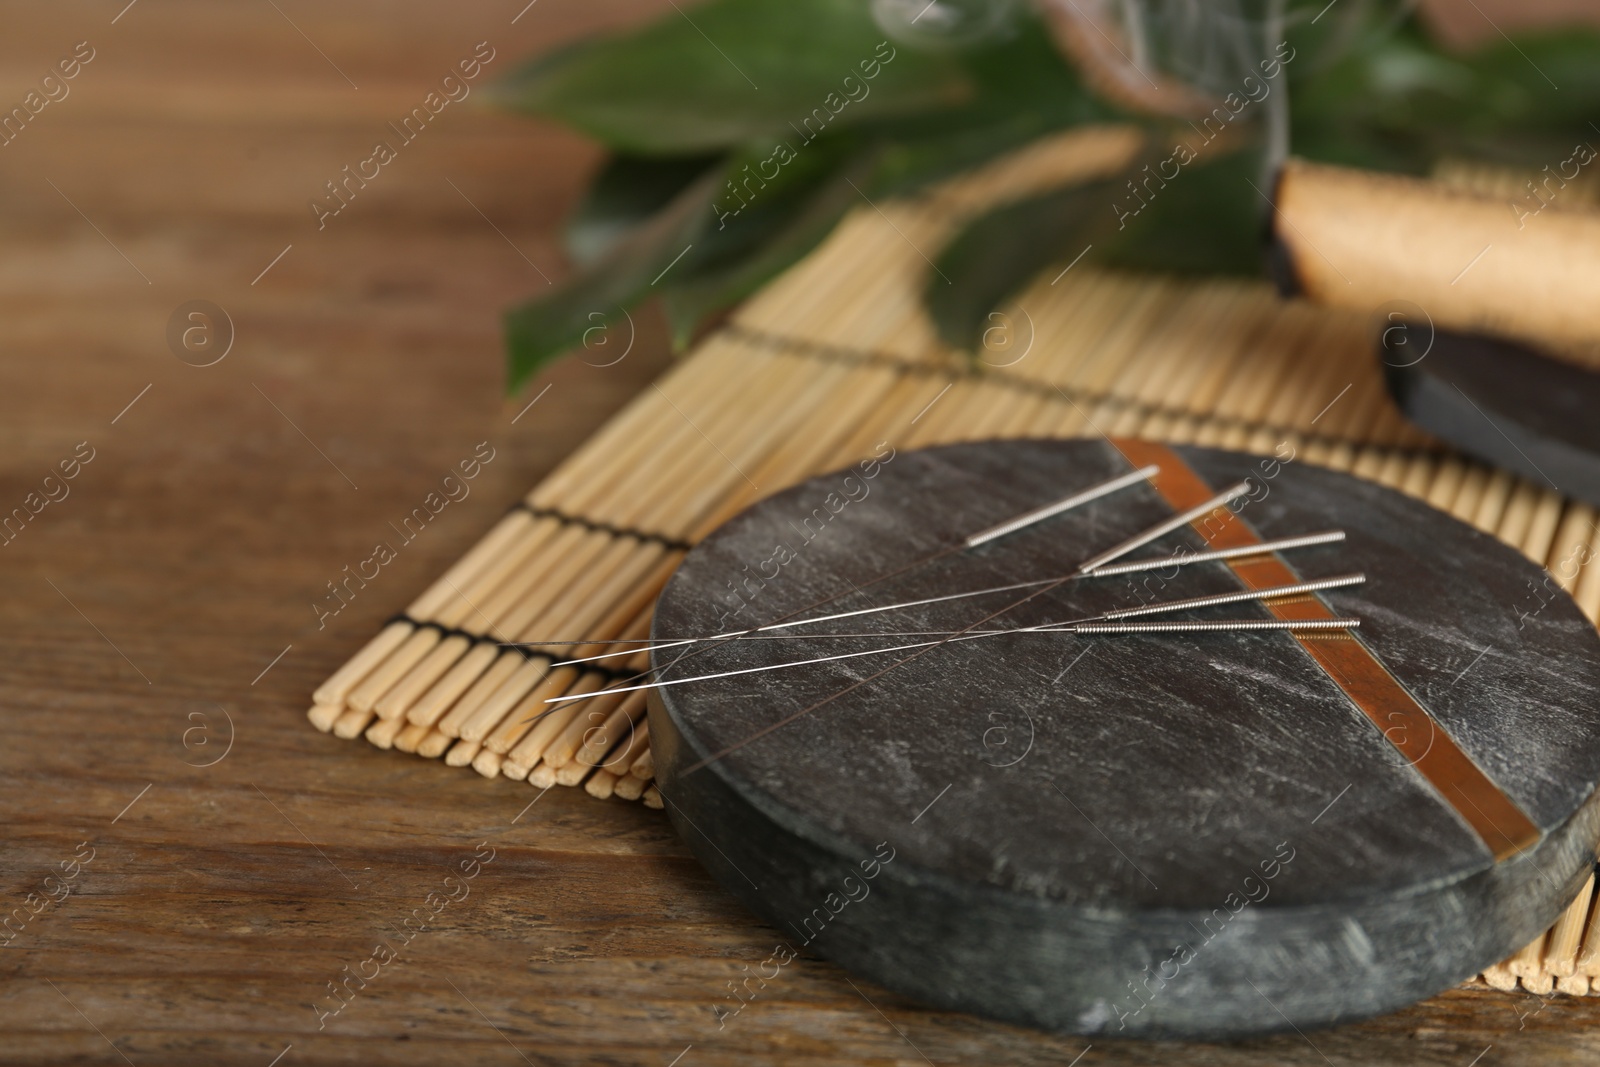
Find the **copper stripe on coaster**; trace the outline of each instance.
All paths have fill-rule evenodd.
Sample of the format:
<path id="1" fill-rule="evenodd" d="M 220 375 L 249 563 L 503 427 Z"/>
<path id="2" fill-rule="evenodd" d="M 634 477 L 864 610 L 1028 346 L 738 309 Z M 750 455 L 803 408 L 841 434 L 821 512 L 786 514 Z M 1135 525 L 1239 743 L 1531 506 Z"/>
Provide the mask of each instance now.
<path id="1" fill-rule="evenodd" d="M 1293 635 L 1295 639 L 1413 767 L 1426 778 L 1480 838 L 1498 862 L 1537 842 L 1541 833 L 1524 812 L 1485 774 L 1357 636 L 1347 634 L 1331 640 L 1324 635 Z M 1168 446 L 1146 440 L 1114 439 L 1110 441 L 1134 467 L 1156 463 L 1161 469 L 1150 482 L 1173 509 L 1183 512 L 1213 497 L 1217 493 Z M 1228 548 L 1260 543 L 1262 539 L 1240 515 L 1224 507 L 1191 524 L 1211 548 Z M 1302 580 L 1277 554 L 1226 561 L 1246 588 L 1261 589 Z M 1327 619 L 1335 616 L 1319 598 L 1307 597 L 1263 605 L 1281 620 Z"/>

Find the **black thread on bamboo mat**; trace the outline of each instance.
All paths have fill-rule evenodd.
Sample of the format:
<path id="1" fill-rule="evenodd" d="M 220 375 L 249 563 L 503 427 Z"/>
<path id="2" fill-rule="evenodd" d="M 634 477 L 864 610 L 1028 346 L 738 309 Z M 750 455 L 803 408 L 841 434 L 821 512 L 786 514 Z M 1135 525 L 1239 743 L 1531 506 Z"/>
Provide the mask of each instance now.
<path id="1" fill-rule="evenodd" d="M 481 636 L 458 628 L 445 626 L 436 622 L 420 621 L 402 612 L 393 616 L 385 622 L 384 627 L 396 622 L 408 623 L 415 628 L 430 628 L 439 632 L 442 638 L 457 637 L 462 637 L 474 642 L 481 640 Z"/>
<path id="2" fill-rule="evenodd" d="M 663 535 L 629 528 L 620 527 L 584 517 L 572 515 L 553 508 L 536 507 L 520 501 L 509 507 L 508 512 L 523 511 L 536 518 L 552 518 L 564 524 L 576 525 L 599 532 L 628 537 L 643 541 L 656 543 L 673 550 L 687 551 L 694 546 L 688 542 L 667 537 Z"/>
<path id="3" fill-rule="evenodd" d="M 551 660 L 550 671 L 565 666 L 575 666 L 582 672 L 590 672 L 602 675 L 608 682 L 629 681 L 638 681 L 640 672 L 604 666 L 593 662 L 575 663 L 572 657 L 564 657 L 558 654 L 526 647 L 515 643 L 508 643 L 485 637 L 477 637 L 477 643 L 488 644 L 518 652 L 527 660 L 537 657 L 545 658 Z"/>
<path id="4" fill-rule="evenodd" d="M 1077 390 L 1008 373 L 998 369 L 975 370 L 970 368 L 919 362 L 898 356 L 765 332 L 730 322 L 717 331 L 753 345 L 792 355 L 855 366 L 880 366 L 919 376 L 989 382 L 1013 390 L 1089 406 L 1108 401 L 1119 403 L 1142 417 L 1207 418 L 1228 427 L 1252 432 L 1265 431 L 1287 437 L 1292 435 L 1307 445 L 1380 448 L 1410 458 L 1446 459 L 1458 454 L 1442 448 L 1410 448 L 1335 436 L 1291 427 L 1200 414 L 1188 410 L 1121 398 L 1112 393 Z"/>
<path id="5" fill-rule="evenodd" d="M 516 643 L 511 643 L 458 628 L 445 626 L 436 622 L 420 621 L 404 613 L 399 613 L 384 622 L 384 626 L 397 622 L 404 622 L 417 629 L 430 628 L 439 632 L 442 639 L 461 636 L 473 644 L 488 645 L 519 651 L 526 660 L 536 656 L 551 659 L 551 670 L 563 666 L 575 665 L 573 659 L 553 653 L 533 650 Z M 583 671 L 601 674 L 609 681 L 636 680 L 640 672 L 604 666 L 590 662 L 577 664 Z"/>
<path id="6" fill-rule="evenodd" d="M 634 671 L 629 671 L 598 665 L 592 662 L 574 665 L 571 660 L 553 656 L 549 653 L 535 652 L 534 655 L 545 656 L 552 659 L 551 670 L 564 666 L 577 666 L 581 671 L 598 673 L 604 676 L 608 682 L 631 681 L 638 682 L 642 672 Z M 520 650 L 526 654 L 529 650 Z"/>

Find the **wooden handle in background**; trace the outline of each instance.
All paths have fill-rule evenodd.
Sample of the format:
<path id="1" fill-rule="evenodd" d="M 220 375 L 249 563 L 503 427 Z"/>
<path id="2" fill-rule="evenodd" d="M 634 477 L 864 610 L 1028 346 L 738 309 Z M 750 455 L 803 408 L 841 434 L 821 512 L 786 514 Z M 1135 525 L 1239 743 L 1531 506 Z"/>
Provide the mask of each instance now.
<path id="1" fill-rule="evenodd" d="M 1566 345 L 1600 342 L 1600 212 L 1550 204 L 1532 215 L 1526 209 L 1539 203 L 1530 198 L 1520 215 L 1512 200 L 1480 195 L 1430 181 L 1291 160 L 1283 167 L 1277 189 L 1274 231 L 1301 294 L 1318 303 L 1369 311 L 1400 299 L 1422 307 L 1435 326 Z"/>

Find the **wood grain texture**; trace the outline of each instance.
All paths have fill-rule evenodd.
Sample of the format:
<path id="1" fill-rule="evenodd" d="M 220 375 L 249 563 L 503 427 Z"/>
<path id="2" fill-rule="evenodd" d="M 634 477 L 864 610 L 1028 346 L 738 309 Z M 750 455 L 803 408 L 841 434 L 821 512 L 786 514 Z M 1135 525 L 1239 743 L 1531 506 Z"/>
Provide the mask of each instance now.
<path id="1" fill-rule="evenodd" d="M 544 125 L 463 109 L 449 112 L 320 234 L 305 203 L 480 40 L 492 40 L 501 64 L 602 25 L 657 13 L 657 4 L 542 1 L 511 25 L 522 4 L 234 4 L 141 0 L 112 24 L 123 3 L 0 4 L 0 101 L 17 101 L 77 40 L 92 40 L 98 56 L 0 158 L 0 508 L 16 507 L 81 440 L 96 457 L 0 554 L 1 702 L 8 734 L 0 749 L 0 893 L 17 908 L 86 840 L 95 852 L 65 900 L 33 914 L 0 955 L 0 1063 L 149 1064 L 613 1063 L 705 1064 L 1073 1063 L 1085 1044 L 912 1007 L 810 959 L 719 1031 L 711 1009 L 731 981 L 768 956 L 776 936 L 717 890 L 657 812 L 557 789 L 524 812 L 535 791 L 324 738 L 304 725 L 305 696 L 596 426 L 666 365 L 656 331 L 616 368 L 563 364 L 515 402 L 501 398 L 500 311 L 557 273 L 555 226 L 597 155 L 573 136 Z M 1409 1064 L 1590 1063 L 1600 1049 L 1600 1005 L 1462 990 L 1365 1026 L 1228 1047 L 1096 1043 L 1079 1064 Z M 498 449 L 467 500 L 450 507 L 322 631 L 309 604 L 483 439 Z M 312 1006 L 486 839 L 497 853 L 454 902 L 322 1030 Z M 222 304 L 238 328 L 234 351 L 213 368 L 186 367 L 165 349 L 171 309 L 195 297 Z M 504 232 L 514 249 L 444 180 L 449 178 Z M 226 738 L 226 712 L 237 729 L 232 750 L 209 769 Z M 552 390 L 513 426 L 522 405 L 548 383 Z M 288 244 L 294 247 L 253 287 L 250 282 Z"/>

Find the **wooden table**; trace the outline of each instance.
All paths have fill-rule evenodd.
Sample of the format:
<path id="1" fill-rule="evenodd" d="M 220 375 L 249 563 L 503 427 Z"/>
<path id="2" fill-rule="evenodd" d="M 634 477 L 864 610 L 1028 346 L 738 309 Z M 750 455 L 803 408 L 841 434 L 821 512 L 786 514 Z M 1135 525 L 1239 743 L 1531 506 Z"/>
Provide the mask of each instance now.
<path id="1" fill-rule="evenodd" d="M 0 805 L 6 828 L 0 887 L 22 916 L 0 958 L 0 1062 L 23 1064 L 569 1063 L 573 1064 L 932 1063 L 1114 1064 L 1593 1063 L 1600 1052 L 1600 1002 L 1457 991 L 1371 1024 L 1228 1046 L 1146 1045 L 1060 1038 L 916 1008 L 821 961 L 803 960 L 720 1030 L 712 1008 L 780 936 L 741 911 L 708 880 L 658 812 L 569 790 L 536 791 L 315 733 L 303 719 L 310 690 L 472 542 L 509 504 L 667 363 L 656 327 L 614 368 L 563 363 L 515 400 L 503 397 L 498 313 L 561 274 L 554 232 L 597 153 L 553 127 L 452 105 L 320 231 L 308 202 L 484 39 L 496 50 L 488 76 L 557 40 L 658 9 L 656 4 L 546 1 L 472 4 L 148 1 L 5 6 L 0 92 L 14 102 L 84 39 L 95 56 L 1 153 L 0 507 L 24 507 L 61 459 L 93 455 L 0 549 L 7 741 L 0 745 Z M 472 488 L 322 629 L 311 603 L 482 440 L 496 455 Z M 494 853 L 467 888 L 335 1017 L 312 1006 L 418 908 L 483 841 Z M 225 309 L 236 336 L 224 359 L 203 369 L 178 360 L 165 337 L 174 308 L 199 298 Z M 40 907 L 65 862 L 91 853 L 61 901 Z"/>

